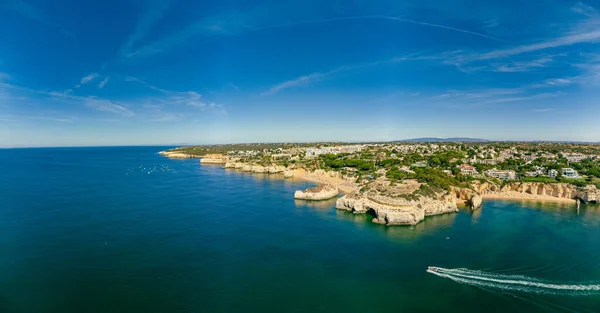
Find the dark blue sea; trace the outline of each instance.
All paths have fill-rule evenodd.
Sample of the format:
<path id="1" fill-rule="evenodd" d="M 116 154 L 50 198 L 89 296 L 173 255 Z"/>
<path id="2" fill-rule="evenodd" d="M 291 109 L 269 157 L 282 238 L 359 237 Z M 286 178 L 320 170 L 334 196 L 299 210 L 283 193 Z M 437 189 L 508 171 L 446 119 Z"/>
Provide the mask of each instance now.
<path id="1" fill-rule="evenodd" d="M 334 210 L 334 201 L 316 203 L 293 201 L 293 191 L 313 185 L 280 177 L 236 172 L 216 166 L 202 166 L 196 159 L 170 160 L 156 154 L 166 147 L 112 147 L 100 148 L 0 149 L 0 313 L 73 312 L 390 312 L 600 312 L 600 209 L 596 206 L 583 206 L 579 212 L 570 204 L 487 201 L 479 211 L 431 217 L 414 227 L 388 227 L 372 224 L 371 217 Z M 437 272 L 427 273 L 427 266 L 441 267 Z"/>

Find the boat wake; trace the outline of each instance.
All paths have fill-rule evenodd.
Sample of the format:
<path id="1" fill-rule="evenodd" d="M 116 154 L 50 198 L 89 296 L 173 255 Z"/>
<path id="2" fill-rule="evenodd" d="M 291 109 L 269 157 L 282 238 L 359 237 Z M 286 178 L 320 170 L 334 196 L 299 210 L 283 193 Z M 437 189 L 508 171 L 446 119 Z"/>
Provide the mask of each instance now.
<path id="1" fill-rule="evenodd" d="M 581 284 L 573 284 L 557 283 L 519 275 L 513 275 L 499 274 L 477 270 L 472 270 L 460 268 L 458 269 L 450 269 L 435 267 L 428 267 L 427 272 L 441 277 L 450 279 L 457 282 L 487 289 L 491 289 L 503 291 L 511 291 L 527 293 L 558 295 L 568 295 L 575 296 L 600 294 L 600 284 L 593 283 Z"/>

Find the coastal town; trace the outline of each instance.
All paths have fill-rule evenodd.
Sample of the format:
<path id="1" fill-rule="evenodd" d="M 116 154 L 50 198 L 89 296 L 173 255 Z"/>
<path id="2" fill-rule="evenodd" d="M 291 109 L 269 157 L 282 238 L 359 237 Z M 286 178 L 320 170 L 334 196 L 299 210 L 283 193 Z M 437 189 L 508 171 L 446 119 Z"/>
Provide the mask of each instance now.
<path id="1" fill-rule="evenodd" d="M 296 199 L 319 200 L 338 197 L 338 191 L 344 194 L 338 201 L 335 207 L 358 213 L 367 213 L 374 216 L 374 222 L 389 225 L 416 224 L 427 216 L 458 211 L 457 206 L 463 204 L 474 210 L 480 207 L 483 199 L 497 198 L 571 202 L 578 207 L 581 203 L 598 201 L 600 197 L 600 146 L 595 144 L 482 142 L 446 142 L 424 143 L 391 142 L 351 144 L 344 143 L 264 144 L 247 144 L 181 147 L 162 152 L 165 156 L 173 158 L 200 158 L 201 164 L 219 164 L 226 168 L 248 172 L 274 174 L 282 174 L 286 178 L 294 177 L 319 183 L 318 187 L 296 193 Z"/>

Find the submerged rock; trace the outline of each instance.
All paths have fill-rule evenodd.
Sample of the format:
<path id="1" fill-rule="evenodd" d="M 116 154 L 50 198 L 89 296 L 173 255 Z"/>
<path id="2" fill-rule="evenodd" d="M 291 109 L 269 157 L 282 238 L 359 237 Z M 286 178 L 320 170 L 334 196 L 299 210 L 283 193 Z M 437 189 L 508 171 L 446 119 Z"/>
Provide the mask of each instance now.
<path id="1" fill-rule="evenodd" d="M 337 188 L 331 185 L 319 185 L 319 186 L 307 189 L 303 191 L 297 190 L 294 195 L 294 199 L 307 200 L 325 200 L 333 198 L 338 196 L 339 192 Z"/>

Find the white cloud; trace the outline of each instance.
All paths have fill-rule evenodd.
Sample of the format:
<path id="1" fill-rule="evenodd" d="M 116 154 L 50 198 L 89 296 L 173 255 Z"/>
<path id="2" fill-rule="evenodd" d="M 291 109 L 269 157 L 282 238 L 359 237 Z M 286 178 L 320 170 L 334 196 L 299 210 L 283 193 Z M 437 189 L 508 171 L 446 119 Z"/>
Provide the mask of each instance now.
<path id="1" fill-rule="evenodd" d="M 323 73 L 317 72 L 305 76 L 301 76 L 297 78 L 287 81 L 278 84 L 270 88 L 261 95 L 268 96 L 273 95 L 283 90 L 295 87 L 303 86 L 307 86 L 321 80 L 326 77 L 335 73 L 339 72 L 339 70 L 335 70 Z"/>
<path id="2" fill-rule="evenodd" d="M 303 25 L 320 24 L 351 20 L 387 20 L 424 26 L 425 27 L 442 29 L 475 36 L 496 41 L 503 41 L 486 34 L 456 27 L 434 23 L 403 18 L 395 16 L 379 15 L 349 16 L 343 17 L 316 19 L 307 19 L 287 17 L 287 22 L 281 22 L 285 15 L 295 13 L 288 9 L 282 14 L 273 14 L 273 9 L 255 8 L 246 12 L 230 12 L 223 14 L 204 18 L 178 31 L 172 33 L 137 49 L 123 54 L 128 57 L 139 56 L 146 56 L 165 51 L 175 45 L 188 41 L 194 37 L 202 37 L 207 42 L 227 36 L 232 36 L 252 32 Z"/>
<path id="3" fill-rule="evenodd" d="M 539 108 L 537 109 L 532 109 L 532 112 L 541 113 L 549 112 L 553 111 L 557 111 L 556 110 L 555 108 Z"/>
<path id="4" fill-rule="evenodd" d="M 0 72 L 0 81 L 4 81 L 11 80 L 11 76 L 10 75 L 6 73 Z"/>
<path id="5" fill-rule="evenodd" d="M 26 2 L 22 0 L 14 0 L 0 6 L 0 8 L 5 7 L 15 12 L 24 16 L 45 24 L 56 27 L 61 29 L 62 33 L 66 35 L 73 36 L 73 33 L 68 30 L 65 26 L 56 22 L 49 17 L 43 11 L 36 7 L 31 5 Z"/>
<path id="6" fill-rule="evenodd" d="M 545 56 L 534 60 L 523 62 L 513 62 L 506 64 L 499 65 L 495 67 L 494 71 L 499 72 L 525 72 L 537 68 L 543 68 L 547 66 L 554 61 L 553 56 Z"/>
<path id="7" fill-rule="evenodd" d="M 104 80 L 103 80 L 98 84 L 98 88 L 101 89 L 105 86 L 108 81 L 110 77 L 108 76 L 106 76 Z"/>
<path id="8" fill-rule="evenodd" d="M 84 104 L 88 107 L 98 110 L 112 113 L 125 116 L 131 116 L 135 115 L 134 113 L 125 107 L 114 103 L 112 101 L 104 99 L 100 99 L 93 97 L 88 97 L 84 99 Z"/>
<path id="9" fill-rule="evenodd" d="M 572 11 L 573 11 L 579 14 L 589 17 L 595 16 L 597 13 L 595 9 L 591 6 L 585 3 L 581 2 L 580 2 L 576 4 L 576 5 L 572 7 Z"/>
<path id="10" fill-rule="evenodd" d="M 546 80 L 546 84 L 549 85 L 554 86 L 567 85 L 571 84 L 574 80 L 573 78 L 555 78 L 557 79 L 552 79 Z"/>
<path id="11" fill-rule="evenodd" d="M 590 32 L 575 34 L 571 34 L 546 41 L 533 44 L 518 46 L 513 48 L 496 50 L 482 54 L 475 59 L 480 60 L 494 59 L 507 57 L 553 48 L 572 45 L 582 43 L 600 42 L 600 30 L 590 31 Z"/>
<path id="12" fill-rule="evenodd" d="M 183 105 L 197 108 L 202 110 L 211 109 L 218 109 L 219 112 L 225 113 L 224 108 L 220 105 L 211 102 L 207 102 L 202 99 L 202 95 L 194 91 L 187 91 L 183 92 L 164 89 L 155 86 L 135 77 L 128 76 L 124 79 L 129 82 L 133 82 L 141 84 L 150 89 L 163 93 L 164 97 L 155 97 L 148 100 L 151 102 L 159 102 L 163 104 L 174 105 Z"/>
<path id="13" fill-rule="evenodd" d="M 492 99 L 484 101 L 477 103 L 477 105 L 482 105 L 502 103 L 515 102 L 517 102 L 529 100 L 535 100 L 556 97 L 558 96 L 562 93 L 558 92 L 556 93 L 545 93 L 537 94 L 526 96 L 527 95 L 521 96 L 510 97 L 502 98 Z"/>
<path id="14" fill-rule="evenodd" d="M 91 73 L 81 78 L 80 83 L 82 85 L 86 84 L 90 82 L 96 78 L 100 76 L 99 75 L 98 73 Z"/>
<path id="15" fill-rule="evenodd" d="M 134 31 L 127 40 L 120 50 L 121 54 L 126 56 L 133 53 L 132 49 L 135 45 L 137 43 L 145 38 L 148 32 L 154 24 L 162 18 L 171 5 L 172 0 L 158 0 L 160 1 L 142 2 L 145 5 L 142 7 L 142 11 L 138 20 Z"/>

